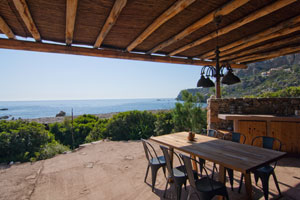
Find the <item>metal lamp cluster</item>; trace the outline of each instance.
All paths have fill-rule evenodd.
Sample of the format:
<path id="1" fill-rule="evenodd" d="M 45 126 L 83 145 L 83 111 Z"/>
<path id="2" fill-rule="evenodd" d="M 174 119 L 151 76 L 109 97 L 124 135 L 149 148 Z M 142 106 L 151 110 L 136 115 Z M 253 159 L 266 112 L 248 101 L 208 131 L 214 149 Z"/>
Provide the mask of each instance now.
<path id="1" fill-rule="evenodd" d="M 214 82 L 208 77 L 215 77 L 217 76 L 217 72 L 215 68 L 213 66 L 207 65 L 203 67 L 201 71 L 201 76 L 198 82 L 197 83 L 197 87 L 202 87 L 206 88 L 209 87 L 213 87 L 215 86 Z M 241 82 L 239 78 L 235 74 L 234 76 L 233 71 L 230 65 L 228 64 L 220 66 L 219 74 L 220 72 L 219 76 L 222 77 L 223 77 L 221 83 L 223 84 L 230 85 L 235 84 Z M 224 75 L 223 71 L 224 71 L 225 67 L 227 69 L 227 73 Z"/>

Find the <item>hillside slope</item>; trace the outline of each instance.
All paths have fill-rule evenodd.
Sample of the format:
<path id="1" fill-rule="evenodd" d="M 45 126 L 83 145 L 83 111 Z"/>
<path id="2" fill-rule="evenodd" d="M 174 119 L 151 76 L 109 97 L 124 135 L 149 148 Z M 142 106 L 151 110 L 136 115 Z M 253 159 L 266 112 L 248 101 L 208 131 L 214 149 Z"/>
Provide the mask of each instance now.
<path id="1" fill-rule="evenodd" d="M 293 54 L 291 55 L 283 56 L 265 61 L 254 63 L 248 65 L 248 69 L 235 70 L 235 74 L 241 79 L 241 83 L 233 85 L 222 85 L 222 97 L 234 97 L 255 96 L 267 92 L 273 92 L 292 86 L 300 86 L 300 54 Z M 193 93 L 200 92 L 206 99 L 214 94 L 214 88 L 194 88 L 186 90 Z M 181 97 L 181 91 L 177 97 L 179 100 Z"/>

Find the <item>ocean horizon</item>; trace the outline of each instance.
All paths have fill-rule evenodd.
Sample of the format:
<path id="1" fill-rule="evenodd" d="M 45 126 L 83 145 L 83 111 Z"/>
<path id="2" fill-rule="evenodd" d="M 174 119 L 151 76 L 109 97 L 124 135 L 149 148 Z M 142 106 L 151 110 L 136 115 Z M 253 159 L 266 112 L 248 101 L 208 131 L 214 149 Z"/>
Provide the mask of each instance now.
<path id="1" fill-rule="evenodd" d="M 133 110 L 166 110 L 175 108 L 175 103 L 180 102 L 173 98 L 150 98 L 148 99 L 109 99 L 87 100 L 49 100 L 17 101 L 0 101 L 0 117 L 9 116 L 8 120 L 9 119 L 31 119 L 49 117 L 54 117 L 61 111 L 65 111 L 67 116 L 71 115 L 73 109 L 73 115 L 94 114 L 100 114 L 116 112 L 123 112 Z"/>

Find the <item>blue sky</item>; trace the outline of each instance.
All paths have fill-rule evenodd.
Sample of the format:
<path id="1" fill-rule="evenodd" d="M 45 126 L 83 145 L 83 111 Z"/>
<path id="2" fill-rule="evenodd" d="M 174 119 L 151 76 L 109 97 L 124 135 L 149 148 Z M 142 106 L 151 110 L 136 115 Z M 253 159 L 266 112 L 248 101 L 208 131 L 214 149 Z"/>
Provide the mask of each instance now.
<path id="1" fill-rule="evenodd" d="M 0 72 L 0 84 L 1 88 L 0 97 L 0 101 L 44 100 L 106 99 L 121 99 L 144 98 L 175 98 L 180 90 L 195 87 L 200 76 L 201 66 L 170 64 L 105 58 L 60 54 L 0 49 L 0 57 L 1 61 Z"/>

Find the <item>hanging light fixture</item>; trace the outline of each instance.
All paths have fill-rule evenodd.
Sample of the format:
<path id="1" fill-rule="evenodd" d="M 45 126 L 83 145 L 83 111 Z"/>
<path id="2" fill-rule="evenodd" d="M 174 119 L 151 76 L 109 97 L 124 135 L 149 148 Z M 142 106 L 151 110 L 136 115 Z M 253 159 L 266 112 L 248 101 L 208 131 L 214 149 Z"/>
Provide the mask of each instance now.
<path id="1" fill-rule="evenodd" d="M 230 65 L 228 64 L 226 67 L 228 71 L 226 75 L 224 75 L 224 77 L 222 79 L 221 83 L 224 84 L 230 85 L 235 84 L 241 82 L 239 78 L 238 76 L 237 78 L 237 76 L 233 74 L 233 71 Z"/>
<path id="2" fill-rule="evenodd" d="M 198 82 L 197 83 L 197 87 L 214 87 L 215 85 L 211 79 L 208 77 L 212 77 L 216 78 L 216 82 L 219 82 L 220 78 L 223 77 L 221 83 L 224 84 L 230 85 L 241 82 L 239 78 L 235 75 L 234 76 L 233 71 L 229 63 L 227 63 L 224 65 L 220 66 L 219 59 L 219 55 L 220 53 L 218 45 L 218 26 L 221 21 L 221 16 L 216 16 L 214 20 L 217 26 L 216 33 L 217 34 L 216 39 L 216 49 L 215 54 L 216 52 L 216 59 L 215 57 L 216 62 L 216 66 L 207 65 L 202 68 L 201 72 L 201 76 Z M 223 72 L 226 67 L 227 71 L 227 73 L 225 76 Z"/>
<path id="3" fill-rule="evenodd" d="M 214 87 L 215 85 L 211 79 L 210 80 L 209 76 L 213 76 L 215 70 L 214 69 L 212 66 L 206 65 L 208 66 L 204 66 L 201 71 L 201 77 L 197 83 L 197 87 Z M 204 75 L 206 75 L 206 79 L 205 77 Z"/>

